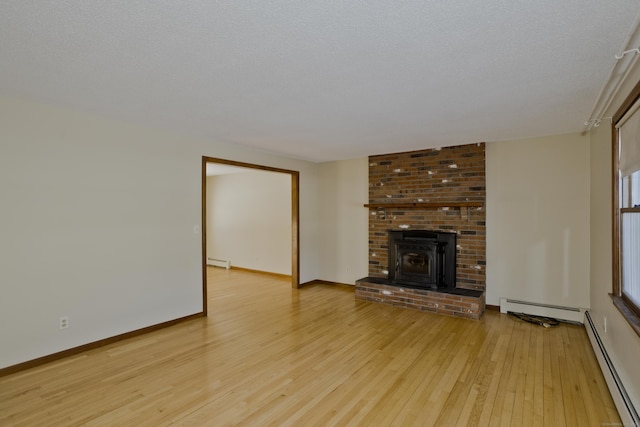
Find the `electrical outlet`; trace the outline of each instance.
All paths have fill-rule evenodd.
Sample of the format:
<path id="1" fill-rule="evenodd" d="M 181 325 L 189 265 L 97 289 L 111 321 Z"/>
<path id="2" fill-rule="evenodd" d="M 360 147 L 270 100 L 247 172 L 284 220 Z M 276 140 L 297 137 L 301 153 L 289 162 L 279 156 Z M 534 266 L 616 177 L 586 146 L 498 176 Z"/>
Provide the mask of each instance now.
<path id="1" fill-rule="evenodd" d="M 345 270 L 347 273 L 350 272 L 350 267 L 348 264 L 345 269 Z"/>
<path id="2" fill-rule="evenodd" d="M 607 333 L 607 317 L 605 316 L 603 316 L 603 324 L 604 332 Z"/>
<path id="3" fill-rule="evenodd" d="M 59 318 L 59 329 L 67 329 L 69 326 L 69 320 L 68 316 L 64 316 Z"/>

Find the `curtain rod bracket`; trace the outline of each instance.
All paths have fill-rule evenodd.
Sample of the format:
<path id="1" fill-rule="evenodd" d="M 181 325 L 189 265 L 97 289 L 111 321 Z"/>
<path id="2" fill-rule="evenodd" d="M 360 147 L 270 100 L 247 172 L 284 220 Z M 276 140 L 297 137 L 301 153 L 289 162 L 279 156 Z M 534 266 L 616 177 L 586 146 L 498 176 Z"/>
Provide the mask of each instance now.
<path id="1" fill-rule="evenodd" d="M 603 117 L 599 119 L 594 119 L 584 122 L 584 125 L 590 127 L 595 127 L 595 128 L 599 127 L 603 119 L 604 120 L 612 120 L 612 117 Z"/>
<path id="2" fill-rule="evenodd" d="M 640 54 L 640 48 L 634 48 L 636 49 L 632 49 L 624 51 L 620 54 L 616 54 L 615 57 L 617 60 L 622 59 L 625 55 L 629 53 L 633 53 Z"/>

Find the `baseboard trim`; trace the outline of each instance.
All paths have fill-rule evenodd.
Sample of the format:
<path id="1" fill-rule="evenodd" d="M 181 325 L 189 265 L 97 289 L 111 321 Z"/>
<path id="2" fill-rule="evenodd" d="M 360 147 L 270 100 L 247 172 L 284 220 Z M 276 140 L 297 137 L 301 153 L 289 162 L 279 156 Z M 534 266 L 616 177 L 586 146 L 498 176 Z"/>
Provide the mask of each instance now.
<path id="1" fill-rule="evenodd" d="M 319 280 L 316 279 L 308 282 L 301 283 L 299 287 L 301 288 L 310 286 L 317 285 L 323 283 Z"/>
<path id="2" fill-rule="evenodd" d="M 324 280 L 318 279 L 317 279 L 301 284 L 300 287 L 310 286 L 322 284 L 336 286 L 344 288 L 351 290 L 355 293 L 355 285 L 352 285 L 343 283 Z"/>
<path id="3" fill-rule="evenodd" d="M 489 304 L 485 305 L 485 310 L 496 311 L 496 312 L 500 312 L 500 306 L 492 305 L 487 305 Z"/>
<path id="4" fill-rule="evenodd" d="M 585 313 L 585 328 L 594 352 L 616 407 L 624 425 L 640 425 L 640 419 L 628 394 L 603 343 L 588 310 Z"/>
<path id="5" fill-rule="evenodd" d="M 190 320 L 206 316 L 203 312 L 194 314 L 132 331 L 79 346 L 34 359 L 14 365 L 9 366 L 4 368 L 0 368 L 0 377 L 9 375 L 74 355 L 120 341 L 151 332 L 181 323 Z"/>
<path id="6" fill-rule="evenodd" d="M 290 275 L 278 273 L 264 271 L 234 266 L 229 267 L 231 270 L 235 270 L 253 273 L 257 273 L 267 275 L 283 278 L 291 279 L 292 276 Z"/>

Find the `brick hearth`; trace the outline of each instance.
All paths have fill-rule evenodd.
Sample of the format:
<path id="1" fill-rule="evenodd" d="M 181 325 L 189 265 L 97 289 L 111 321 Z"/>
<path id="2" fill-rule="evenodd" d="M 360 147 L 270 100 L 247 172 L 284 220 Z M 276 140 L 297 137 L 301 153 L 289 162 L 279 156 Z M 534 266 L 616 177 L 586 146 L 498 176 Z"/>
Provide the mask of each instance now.
<path id="1" fill-rule="evenodd" d="M 378 279 L 370 277 L 356 281 L 356 299 L 366 301 L 409 308 L 457 317 L 462 317 L 476 320 L 481 317 L 485 309 L 485 296 L 483 291 L 463 289 L 459 288 L 444 292 L 440 291 L 434 291 L 395 286 L 387 283 L 385 279 Z"/>
<path id="2" fill-rule="evenodd" d="M 369 276 L 356 282 L 356 299 L 402 306 L 449 315 L 478 319 L 484 311 L 485 271 L 486 264 L 485 221 L 485 143 L 452 147 L 374 156 L 369 157 L 369 204 L 442 204 L 437 208 L 410 208 L 404 207 L 370 208 L 369 225 Z M 388 230 L 418 230 L 419 229 L 452 232 L 457 234 L 456 289 L 448 293 L 394 286 L 386 280 L 388 276 L 387 244 Z M 465 203 L 481 204 L 479 207 L 459 207 Z"/>

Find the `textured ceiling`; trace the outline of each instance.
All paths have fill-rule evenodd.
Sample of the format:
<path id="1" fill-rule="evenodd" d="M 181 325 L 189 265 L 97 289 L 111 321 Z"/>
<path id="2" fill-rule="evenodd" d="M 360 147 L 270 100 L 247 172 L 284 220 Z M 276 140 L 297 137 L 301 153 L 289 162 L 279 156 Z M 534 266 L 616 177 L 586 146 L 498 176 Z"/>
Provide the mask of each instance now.
<path id="1" fill-rule="evenodd" d="M 82 0 L 1 0 L 0 5 L 0 93 L 83 110 L 175 132 L 251 146 L 302 159 L 323 161 L 481 141 L 506 140 L 581 131 L 640 9 L 637 0 L 529 0 L 287 1 L 283 0 L 191 1 L 150 0 L 97 2 Z"/>

